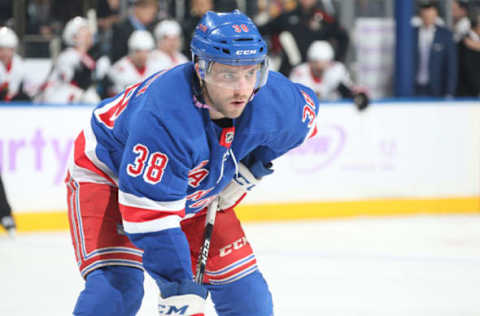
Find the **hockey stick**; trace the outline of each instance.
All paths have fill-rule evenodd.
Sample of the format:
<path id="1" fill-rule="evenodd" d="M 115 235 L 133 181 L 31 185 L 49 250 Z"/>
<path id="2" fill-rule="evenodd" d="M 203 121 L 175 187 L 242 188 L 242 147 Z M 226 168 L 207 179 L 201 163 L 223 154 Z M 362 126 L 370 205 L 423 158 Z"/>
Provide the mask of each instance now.
<path id="1" fill-rule="evenodd" d="M 287 31 L 284 31 L 279 34 L 279 40 L 287 56 L 289 63 L 293 66 L 295 66 L 302 62 L 302 57 L 295 39 L 291 33 Z"/>
<path id="2" fill-rule="evenodd" d="M 198 284 L 202 284 L 205 272 L 211 240 L 212 235 L 215 221 L 216 214 L 218 206 L 218 198 L 215 198 L 211 203 L 208 208 L 206 216 L 205 228 L 204 233 L 203 239 L 203 243 L 201 247 L 196 269 L 195 282 Z"/>

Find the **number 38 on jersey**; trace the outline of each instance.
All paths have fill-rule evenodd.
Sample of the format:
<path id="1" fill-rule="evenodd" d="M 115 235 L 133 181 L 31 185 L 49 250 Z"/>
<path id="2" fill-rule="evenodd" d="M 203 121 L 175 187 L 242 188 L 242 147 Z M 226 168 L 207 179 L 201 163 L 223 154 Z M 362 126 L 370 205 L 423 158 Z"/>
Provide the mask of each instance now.
<path id="1" fill-rule="evenodd" d="M 168 162 L 168 156 L 161 152 L 157 152 L 149 153 L 148 149 L 145 145 L 141 144 L 137 144 L 133 147 L 133 151 L 136 155 L 134 162 L 127 165 L 127 174 L 133 177 L 137 177 L 143 174 L 143 178 L 145 182 L 152 184 L 156 184 L 161 181 L 166 167 Z"/>

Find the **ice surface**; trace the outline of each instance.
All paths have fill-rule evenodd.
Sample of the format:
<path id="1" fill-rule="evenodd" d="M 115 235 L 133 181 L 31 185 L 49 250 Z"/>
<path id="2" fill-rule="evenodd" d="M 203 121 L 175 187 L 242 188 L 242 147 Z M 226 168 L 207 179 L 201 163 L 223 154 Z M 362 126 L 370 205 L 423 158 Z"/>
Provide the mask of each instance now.
<path id="1" fill-rule="evenodd" d="M 346 219 L 340 220 L 253 224 L 244 225 L 247 235 L 256 252 L 260 267 L 270 285 L 274 298 L 276 316 L 344 315 L 393 316 L 397 315 L 422 316 L 480 315 L 480 216 L 430 216 Z M 51 316 L 70 315 L 77 297 L 84 283 L 76 269 L 69 233 L 51 233 L 18 234 L 15 240 L 11 240 L 4 234 L 0 236 L 0 315 L 46 315 Z M 139 315 L 157 315 L 155 310 L 157 290 L 152 280 L 147 278 L 145 284 L 146 293 Z M 216 315 L 210 303 L 206 316 Z"/>

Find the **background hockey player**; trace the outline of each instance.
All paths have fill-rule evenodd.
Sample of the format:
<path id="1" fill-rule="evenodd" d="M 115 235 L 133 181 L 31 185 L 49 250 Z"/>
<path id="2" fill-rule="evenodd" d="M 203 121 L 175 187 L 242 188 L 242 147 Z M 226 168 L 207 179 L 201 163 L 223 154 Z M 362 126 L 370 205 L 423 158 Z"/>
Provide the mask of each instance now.
<path id="1" fill-rule="evenodd" d="M 1 174 L 0 177 L 0 225 L 7 231 L 10 236 L 14 236 L 15 235 L 16 227 L 15 221 L 12 215 L 12 211 L 9 203 L 8 202 L 4 186 L 2 181 Z"/>
<path id="2" fill-rule="evenodd" d="M 0 101 L 6 102 L 10 101 L 29 100 L 30 98 L 23 91 L 23 83 L 25 75 L 24 63 L 21 57 L 15 53 L 18 45 L 18 39 L 14 31 L 7 27 L 0 27 Z"/>
<path id="3" fill-rule="evenodd" d="M 36 102 L 61 103 L 73 103 L 77 102 L 92 103 L 98 102 L 99 98 L 95 90 L 92 86 L 94 73 L 96 66 L 96 62 L 89 52 L 93 45 L 93 35 L 89 27 L 88 21 L 82 17 L 75 17 L 66 24 L 63 34 L 63 40 L 68 47 L 59 54 L 47 81 L 41 92 L 36 98 Z"/>
<path id="4" fill-rule="evenodd" d="M 180 64 L 188 62 L 188 59 L 180 52 L 182 40 L 182 31 L 178 22 L 171 20 L 165 20 L 157 24 L 154 31 L 155 38 L 157 42 L 157 48 L 152 53 L 149 60 L 150 68 L 155 70 L 155 71 L 167 69 L 171 68 Z"/>
<path id="5" fill-rule="evenodd" d="M 273 172 L 270 168 L 272 160 L 301 144 L 314 133 L 319 101 L 309 88 L 292 82 L 277 72 L 268 72 L 267 47 L 253 22 L 239 11 L 223 14 L 207 12 L 196 28 L 191 44 L 193 61 L 156 74 L 113 98 L 105 100 L 95 108 L 90 122 L 75 141 L 73 160 L 66 178 L 72 239 L 80 272 L 86 280 L 86 286 L 79 296 L 74 315 L 135 315 L 140 306 L 143 295 L 143 268 L 151 275 L 160 289 L 158 311 L 160 315 L 203 315 L 205 300 L 209 291 L 219 316 L 271 316 L 273 312 L 271 295 L 264 279 L 258 268 L 253 251 L 234 212 L 234 208 L 251 188 L 263 177 Z M 205 222 L 205 208 L 218 196 L 219 206 L 203 286 L 193 282 L 193 274 L 200 249 Z"/>
<path id="6" fill-rule="evenodd" d="M 351 79 L 350 75 L 344 64 L 334 60 L 334 52 L 332 46 L 326 41 L 315 41 L 309 48 L 307 54 L 308 62 L 301 64 L 293 69 L 289 79 L 295 82 L 300 83 L 309 87 L 314 91 L 321 100 L 338 100 L 342 98 L 353 98 L 355 104 L 359 110 L 365 109 L 369 103 L 369 99 L 365 91 L 355 86 Z"/>
<path id="7" fill-rule="evenodd" d="M 138 30 L 133 32 L 128 41 L 129 54 L 123 57 L 114 64 L 107 74 L 107 83 L 105 84 L 107 87 L 108 95 L 112 96 L 120 92 L 131 85 L 146 79 L 148 75 L 154 72 L 148 69 L 148 62 L 149 56 L 155 46 L 153 37 L 148 31 L 142 30 Z"/>

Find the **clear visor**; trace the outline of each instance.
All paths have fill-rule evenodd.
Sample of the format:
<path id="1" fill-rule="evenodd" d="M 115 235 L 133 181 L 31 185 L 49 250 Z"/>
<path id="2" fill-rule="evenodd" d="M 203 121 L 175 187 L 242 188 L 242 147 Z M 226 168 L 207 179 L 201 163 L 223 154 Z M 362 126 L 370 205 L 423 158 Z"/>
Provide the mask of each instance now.
<path id="1" fill-rule="evenodd" d="M 200 61 L 199 66 L 204 69 L 201 71 L 202 79 L 210 85 L 217 86 L 224 89 L 237 90 L 254 90 L 259 88 L 265 84 L 268 72 L 268 61 L 266 60 L 258 64 L 248 65 L 229 65 L 216 62 L 204 62 Z"/>

